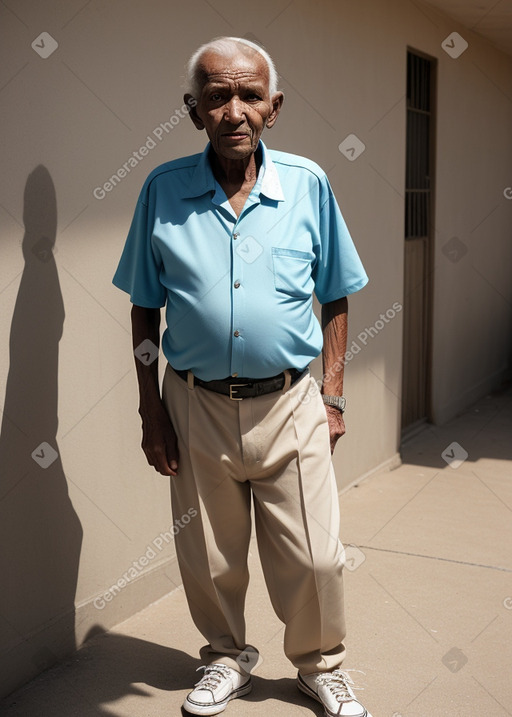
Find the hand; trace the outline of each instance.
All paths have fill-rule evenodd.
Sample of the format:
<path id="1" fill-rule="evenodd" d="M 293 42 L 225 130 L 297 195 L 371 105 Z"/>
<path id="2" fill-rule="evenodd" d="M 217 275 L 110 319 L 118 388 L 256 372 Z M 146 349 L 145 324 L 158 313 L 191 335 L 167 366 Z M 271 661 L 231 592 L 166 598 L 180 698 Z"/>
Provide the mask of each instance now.
<path id="1" fill-rule="evenodd" d="M 173 426 L 164 407 L 161 404 L 158 408 L 142 416 L 142 448 L 146 456 L 149 465 L 154 467 L 156 471 L 165 476 L 177 476 L 179 452 L 178 451 L 176 434 Z"/>
<path id="2" fill-rule="evenodd" d="M 345 433 L 345 426 L 342 412 L 336 407 L 325 405 L 329 427 L 331 455 L 333 454 L 337 442 Z"/>

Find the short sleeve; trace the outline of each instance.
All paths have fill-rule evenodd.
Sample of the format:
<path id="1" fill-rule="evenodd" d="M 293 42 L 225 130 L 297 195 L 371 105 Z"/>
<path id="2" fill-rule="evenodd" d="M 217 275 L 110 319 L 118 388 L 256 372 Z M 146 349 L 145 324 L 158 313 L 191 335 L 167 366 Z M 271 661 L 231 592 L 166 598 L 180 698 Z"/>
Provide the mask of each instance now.
<path id="1" fill-rule="evenodd" d="M 147 203 L 144 201 L 147 194 L 144 187 L 137 203 L 132 222 L 118 266 L 113 279 L 113 284 L 130 295 L 130 299 L 133 304 L 148 308 L 159 308 L 165 305 L 166 297 L 166 291 L 160 280 L 161 260 L 155 251 L 152 244 L 152 226 Z"/>
<path id="2" fill-rule="evenodd" d="M 321 196 L 323 201 L 320 212 L 320 245 L 316 263 L 313 273 L 313 278 L 315 282 L 315 293 L 320 303 L 324 304 L 354 293 L 363 288 L 368 282 L 368 278 L 326 176 L 321 181 L 322 187 Z"/>

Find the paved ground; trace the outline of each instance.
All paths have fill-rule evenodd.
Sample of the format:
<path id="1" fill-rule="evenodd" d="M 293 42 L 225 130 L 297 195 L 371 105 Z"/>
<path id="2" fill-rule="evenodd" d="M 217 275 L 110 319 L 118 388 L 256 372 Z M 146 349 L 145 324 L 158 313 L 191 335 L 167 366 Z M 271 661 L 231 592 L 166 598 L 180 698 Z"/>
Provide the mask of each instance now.
<path id="1" fill-rule="evenodd" d="M 512 711 L 512 391 L 489 397 L 442 428 L 429 427 L 403 447 L 403 465 L 394 471 L 377 474 L 342 495 L 342 538 L 346 548 L 346 597 L 349 634 L 347 668 L 359 669 L 352 676 L 363 689 L 360 697 L 374 717 L 503 717 Z M 0 714 L 6 717 L 173 717 L 181 714 L 180 706 L 194 678 L 201 639 L 190 620 L 182 591 L 178 589 L 108 633 L 91 639 L 73 658 L 48 671 L 0 704 Z M 259 568 L 256 548 L 253 544 L 248 610 L 249 641 L 260 648 L 263 659 L 255 674 L 253 693 L 230 704 L 225 714 L 255 716 L 323 715 L 320 707 L 296 690 L 293 669 L 282 655 L 282 626 L 273 615 Z"/>

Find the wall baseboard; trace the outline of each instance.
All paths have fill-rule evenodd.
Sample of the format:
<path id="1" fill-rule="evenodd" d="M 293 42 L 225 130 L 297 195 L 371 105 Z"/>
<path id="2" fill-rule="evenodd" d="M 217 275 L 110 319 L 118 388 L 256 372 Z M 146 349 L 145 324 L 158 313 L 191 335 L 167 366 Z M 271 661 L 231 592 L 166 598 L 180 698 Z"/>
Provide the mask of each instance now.
<path id="1" fill-rule="evenodd" d="M 480 381 L 474 384 L 456 397 L 434 409 L 433 421 L 435 425 L 442 426 L 477 401 L 498 388 L 505 381 L 509 378 L 509 371 L 506 366 L 486 377 Z"/>
<path id="2" fill-rule="evenodd" d="M 340 496 L 352 488 L 358 485 L 363 481 L 380 472 L 391 471 L 399 467 L 402 463 L 400 454 L 397 451 L 395 454 L 378 465 L 361 475 L 346 486 L 343 487 L 338 493 Z"/>

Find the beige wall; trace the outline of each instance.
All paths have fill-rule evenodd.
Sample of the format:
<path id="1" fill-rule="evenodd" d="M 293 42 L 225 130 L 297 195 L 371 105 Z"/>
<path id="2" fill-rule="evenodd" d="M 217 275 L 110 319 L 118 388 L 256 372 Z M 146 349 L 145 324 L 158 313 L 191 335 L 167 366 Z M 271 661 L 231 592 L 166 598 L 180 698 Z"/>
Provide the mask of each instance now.
<path id="1" fill-rule="evenodd" d="M 270 49 L 281 73 L 287 102 L 277 125 L 265 138 L 269 146 L 312 157 L 326 169 L 371 279 L 370 285 L 350 300 L 350 343 L 357 352 L 346 368 L 347 434 L 334 456 L 340 489 L 381 465 L 395 462 L 399 445 L 402 329 L 400 312 L 371 340 L 365 332 L 403 296 L 403 210 L 405 131 L 405 59 L 407 45 L 439 58 L 433 389 L 434 415 L 440 422 L 500 381 L 510 351 L 512 203 L 502 193 L 510 185 L 512 105 L 511 61 L 475 35 L 433 11 L 409 0 L 351 2 L 338 0 L 245 3 L 192 1 L 188 3 L 113 1 L 35 3 L 27 0 L 11 11 L 2 5 L 1 119 L 3 136 L 0 265 L 0 396 L 5 399 L 0 446 L 0 543 L 2 547 L 0 608 L 1 680 L 7 692 L 80 643 L 91 628 L 111 626 L 179 584 L 170 531 L 168 483 L 146 466 L 141 450 L 127 298 L 110 284 L 140 187 L 151 168 L 166 160 L 203 149 L 205 139 L 185 117 L 101 200 L 92 191 L 110 178 L 182 104 L 180 84 L 184 60 L 198 44 L 218 34 L 252 34 Z M 468 50 L 456 61 L 441 50 L 441 41 L 456 29 L 470 42 Z M 338 144 L 353 132 L 367 147 L 353 163 L 339 153 Z M 469 247 L 467 255 L 454 264 L 441 252 L 445 242 L 455 235 Z M 30 46 L 43 30 L 56 39 L 59 48 L 44 60 Z M 131 568 L 128 583 L 109 603 L 96 600 Z M 42 464 L 52 457 L 44 441 L 59 455 L 46 469 L 30 457 L 34 450 Z M 55 239 L 54 258 L 48 250 Z"/>
<path id="2" fill-rule="evenodd" d="M 435 301 L 434 358 L 434 407 L 436 421 L 444 422 L 469 403 L 498 385 L 510 356 L 512 325 L 511 307 L 512 289 L 512 201 L 503 195 L 512 184 L 512 76 L 510 62 L 491 51 L 487 44 L 470 39 L 472 33 L 466 33 L 470 45 L 465 55 L 455 61 L 446 56 L 440 58 L 439 109 L 437 161 L 439 172 L 436 200 L 437 204 Z M 441 247 L 455 236 L 467 247 L 467 252 L 456 264 L 446 259 Z"/>

